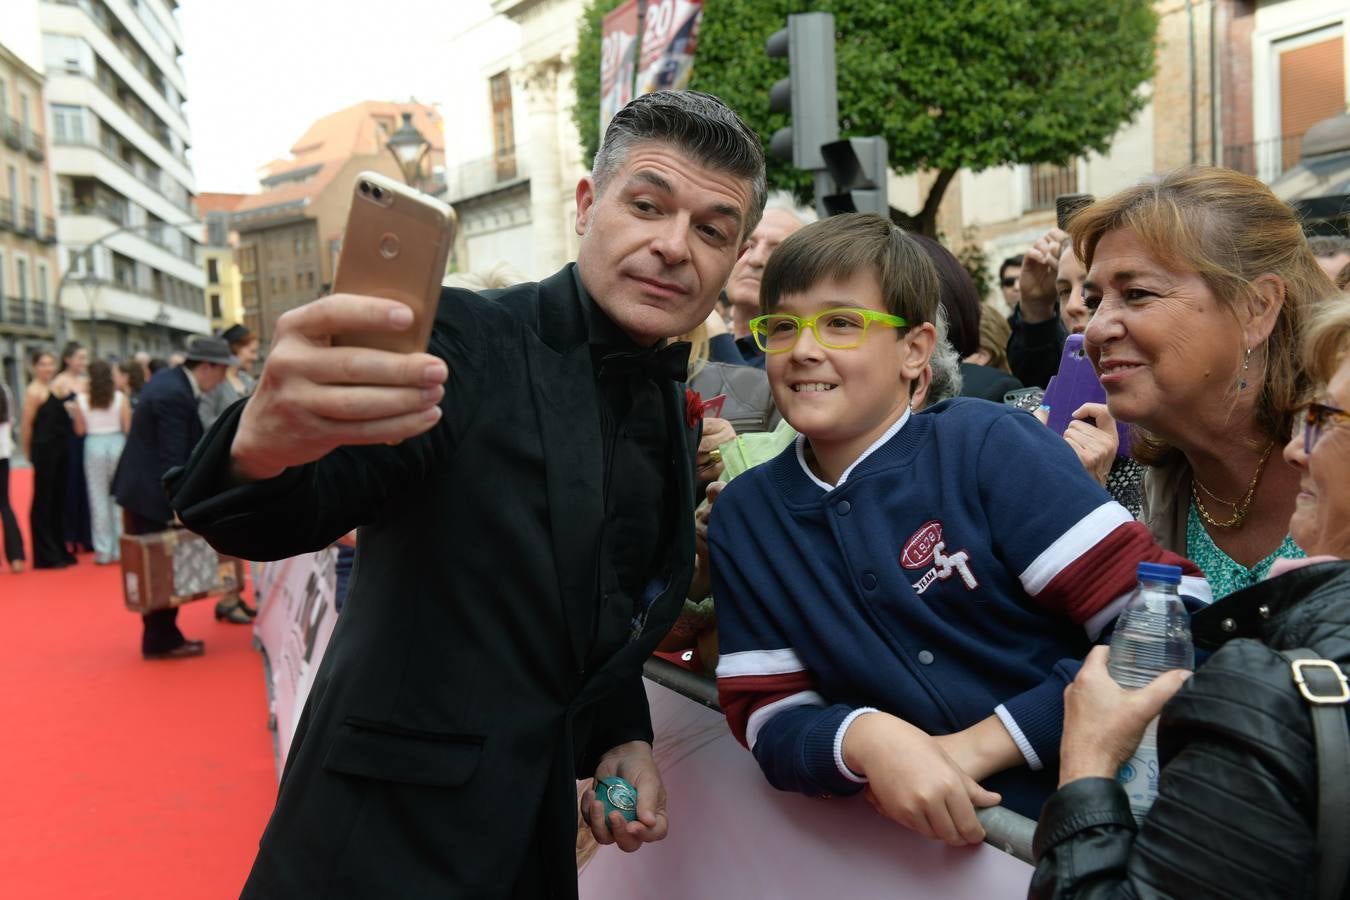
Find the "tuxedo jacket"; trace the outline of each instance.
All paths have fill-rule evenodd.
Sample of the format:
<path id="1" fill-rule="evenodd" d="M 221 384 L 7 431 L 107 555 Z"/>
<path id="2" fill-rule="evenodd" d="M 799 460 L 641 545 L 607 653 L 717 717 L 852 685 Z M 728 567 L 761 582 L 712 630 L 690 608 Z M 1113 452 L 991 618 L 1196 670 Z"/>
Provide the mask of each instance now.
<path id="1" fill-rule="evenodd" d="M 484 296 L 448 288 L 442 292 L 430 349 L 450 366 L 441 422 L 428 433 L 395 446 L 347 447 L 269 481 L 233 487 L 228 479 L 229 451 L 243 402 L 223 414 L 185 468 L 170 475 L 175 505 L 185 523 L 225 553 L 262 561 L 322 549 L 356 525 L 361 528 L 348 599 L 308 698 L 282 778 L 278 800 L 243 894 L 249 898 L 575 896 L 576 778 L 592 775 L 600 753 L 622 742 L 652 737 L 640 666 L 676 618 L 692 574 L 693 436 L 685 418 L 682 388 L 672 381 L 662 384 L 677 502 L 665 511 L 674 540 L 663 551 L 647 616 L 633 638 L 587 672 L 585 664 L 604 599 L 598 595 L 598 553 L 604 513 L 601 430 L 591 352 L 572 265 L 548 279 Z"/>
<path id="2" fill-rule="evenodd" d="M 118 504 L 145 519 L 167 523 L 174 518 L 162 479 L 169 470 L 184 463 L 204 433 L 198 411 L 198 400 L 183 368 L 175 367 L 160 372 L 145 385 L 134 410 L 130 430 L 114 475 L 112 490 Z"/>

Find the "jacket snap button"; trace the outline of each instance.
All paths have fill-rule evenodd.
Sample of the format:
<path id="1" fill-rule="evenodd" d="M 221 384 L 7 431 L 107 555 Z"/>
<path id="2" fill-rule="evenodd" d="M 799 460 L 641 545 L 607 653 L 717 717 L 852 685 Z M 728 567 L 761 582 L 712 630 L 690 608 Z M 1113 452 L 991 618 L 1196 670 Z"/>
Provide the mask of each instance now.
<path id="1" fill-rule="evenodd" d="M 871 573 L 864 573 L 861 580 L 863 587 L 867 590 L 873 590 L 877 585 L 877 579 L 875 575 Z"/>
<path id="2" fill-rule="evenodd" d="M 1219 626 L 1221 630 L 1227 633 L 1233 633 L 1236 629 L 1236 623 L 1234 619 L 1230 618 L 1226 618 L 1221 621 Z"/>
<path id="3" fill-rule="evenodd" d="M 848 500 L 843 500 L 838 503 L 836 508 L 839 515 L 848 515 L 851 509 L 851 504 Z"/>
<path id="4" fill-rule="evenodd" d="M 1268 619 L 1270 615 L 1270 610 L 1269 605 L 1263 604 L 1258 607 L 1258 613 L 1262 619 Z"/>
<path id="5" fill-rule="evenodd" d="M 934 659 L 934 655 L 930 651 L 924 650 L 919 652 L 918 657 L 919 662 L 924 665 L 929 665 L 933 663 Z"/>

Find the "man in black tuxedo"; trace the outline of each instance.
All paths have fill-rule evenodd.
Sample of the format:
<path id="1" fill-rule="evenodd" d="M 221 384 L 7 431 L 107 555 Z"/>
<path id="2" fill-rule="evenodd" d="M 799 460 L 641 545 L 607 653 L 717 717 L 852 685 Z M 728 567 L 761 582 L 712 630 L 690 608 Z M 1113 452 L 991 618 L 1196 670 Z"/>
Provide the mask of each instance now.
<path id="1" fill-rule="evenodd" d="M 691 458 L 699 423 L 685 411 L 686 346 L 661 346 L 705 319 L 763 209 L 765 189 L 760 141 L 732 111 L 707 94 L 657 92 L 633 101 L 613 118 L 591 174 L 576 187 L 579 260 L 546 280 L 482 294 L 443 289 L 428 354 L 331 347 L 332 334 L 404 329 L 412 318 L 401 304 L 369 297 L 331 295 L 283 315 L 257 392 L 222 415 L 185 468 L 168 478 L 181 519 L 223 551 L 251 559 L 273 559 L 325 547 L 357 525 L 361 529 L 350 595 L 307 702 L 244 897 L 575 897 L 576 778 L 620 775 L 637 785 L 638 821 L 606 820 L 590 793 L 581 808 L 598 841 L 631 851 L 666 835 L 665 791 L 652 757 L 641 665 L 676 618 L 693 569 Z"/>
<path id="2" fill-rule="evenodd" d="M 191 340 L 184 365 L 168 370 L 145 385 L 135 408 L 127 438 L 111 487 L 124 516 L 124 532 L 130 535 L 147 534 L 168 530 L 175 516 L 163 488 L 163 478 L 170 468 L 184 464 L 203 432 L 198 411 L 199 396 L 223 382 L 229 366 L 238 364 L 224 339 L 212 337 Z M 177 607 L 143 614 L 142 655 L 147 660 L 198 656 L 204 652 L 204 642 L 186 639 L 177 625 Z"/>

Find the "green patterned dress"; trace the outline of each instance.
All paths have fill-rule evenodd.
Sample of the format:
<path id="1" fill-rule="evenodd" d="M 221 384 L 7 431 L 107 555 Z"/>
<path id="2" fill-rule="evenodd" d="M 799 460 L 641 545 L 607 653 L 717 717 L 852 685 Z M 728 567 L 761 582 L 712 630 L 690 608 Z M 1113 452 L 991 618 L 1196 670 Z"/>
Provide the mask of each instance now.
<path id="1" fill-rule="evenodd" d="M 1257 563 L 1254 567 L 1248 568 L 1233 560 L 1216 545 L 1204 527 L 1192 499 L 1189 507 L 1187 525 L 1187 555 L 1203 572 L 1212 590 L 1215 601 L 1237 591 L 1253 585 L 1263 580 L 1277 560 L 1282 558 L 1301 559 L 1307 556 L 1288 535 L 1274 552 Z"/>

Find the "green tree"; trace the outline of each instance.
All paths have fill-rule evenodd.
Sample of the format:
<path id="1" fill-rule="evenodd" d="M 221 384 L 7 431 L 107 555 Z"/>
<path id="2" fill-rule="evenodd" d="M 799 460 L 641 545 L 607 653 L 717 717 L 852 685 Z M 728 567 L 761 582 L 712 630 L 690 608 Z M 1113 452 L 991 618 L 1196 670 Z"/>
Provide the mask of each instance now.
<path id="1" fill-rule="evenodd" d="M 767 144 L 773 132 L 787 123 L 787 116 L 767 112 L 769 86 L 787 74 L 787 62 L 766 57 L 763 42 L 795 12 L 829 11 L 836 17 L 840 136 L 883 135 L 888 142 L 891 168 L 902 175 L 926 169 L 937 173 L 920 209 L 895 215 L 906 226 L 934 236 L 937 208 L 954 175 L 962 168 L 977 171 L 1014 163 L 1063 163 L 1087 151 L 1105 152 L 1116 132 L 1139 112 L 1147 100 L 1139 88 L 1153 76 L 1158 19 L 1149 0 L 714 0 L 708 0 L 690 87 L 717 95 L 739 112 Z M 574 111 L 586 159 L 592 158 L 599 141 L 598 108 L 601 20 L 620 0 L 591 0 L 583 17 L 576 63 L 577 104 Z M 807 201 L 811 193 L 811 176 L 776 160 L 769 161 L 769 181 Z"/>

